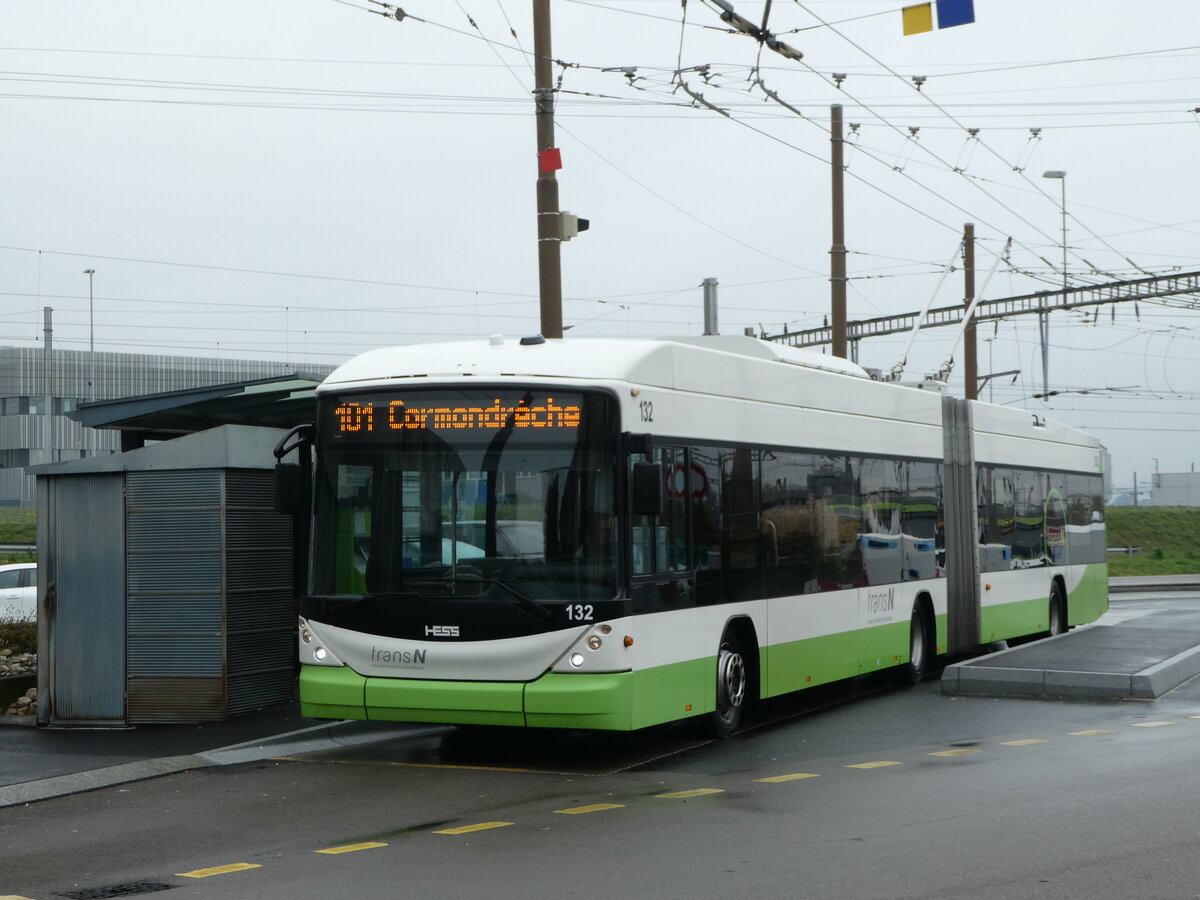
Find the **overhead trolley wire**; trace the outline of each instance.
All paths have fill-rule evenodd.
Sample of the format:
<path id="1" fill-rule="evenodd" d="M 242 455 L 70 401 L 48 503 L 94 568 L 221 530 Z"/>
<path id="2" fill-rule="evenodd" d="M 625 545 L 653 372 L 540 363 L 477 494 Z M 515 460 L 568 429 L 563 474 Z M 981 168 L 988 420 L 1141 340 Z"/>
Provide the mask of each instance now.
<path id="1" fill-rule="evenodd" d="M 831 31 L 843 39 L 906 85 L 917 91 L 926 101 L 945 115 L 948 119 L 969 132 L 967 128 L 932 98 L 917 86 L 912 84 L 857 43 L 831 26 Z M 1036 191 L 1046 199 L 1055 202 L 1053 198 L 1031 179 L 1022 168 L 1015 167 L 985 141 L 980 141 L 981 146 L 1000 161 L 1011 168 Z M 1108 249 L 1122 258 L 1132 266 L 1141 269 L 1134 262 L 1098 235 L 1084 223 L 1067 210 L 1066 215 L 1082 227 L 1090 234 L 1105 245 Z M 801 0 L 794 0 L 797 6 L 824 24 L 820 16 L 808 9 Z M 1046 234 L 1022 217 L 1017 217 L 1031 226 L 1039 233 Z M 1063 272 L 1064 277 L 1068 277 L 1069 273 Z"/>

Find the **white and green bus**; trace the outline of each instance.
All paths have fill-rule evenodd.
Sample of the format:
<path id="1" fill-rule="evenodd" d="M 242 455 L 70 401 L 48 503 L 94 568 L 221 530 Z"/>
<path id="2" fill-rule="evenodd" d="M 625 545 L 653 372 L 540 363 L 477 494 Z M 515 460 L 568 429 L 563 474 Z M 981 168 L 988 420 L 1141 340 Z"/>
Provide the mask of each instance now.
<path id="1" fill-rule="evenodd" d="M 1101 446 L 1091 436 L 1022 411 L 955 399 L 940 391 L 880 382 L 843 360 L 740 336 L 648 340 L 505 338 L 393 348 L 365 353 L 335 370 L 318 389 L 314 450 L 310 584 L 300 603 L 300 696 L 304 716 L 625 731 L 703 715 L 721 736 L 736 730 L 747 703 L 887 668 L 915 682 L 937 656 L 1092 621 L 1107 609 Z"/>

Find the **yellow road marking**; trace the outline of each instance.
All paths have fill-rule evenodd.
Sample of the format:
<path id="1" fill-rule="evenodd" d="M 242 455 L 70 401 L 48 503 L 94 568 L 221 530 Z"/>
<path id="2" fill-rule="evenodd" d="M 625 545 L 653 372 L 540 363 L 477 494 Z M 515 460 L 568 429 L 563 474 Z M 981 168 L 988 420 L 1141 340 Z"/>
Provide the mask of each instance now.
<path id="1" fill-rule="evenodd" d="M 903 763 L 892 761 L 874 761 L 864 763 L 848 765 L 844 767 L 859 769 L 871 769 L 890 766 L 900 765 Z"/>
<path id="2" fill-rule="evenodd" d="M 1094 730 L 1088 730 L 1068 733 L 1072 736 L 1091 736 L 1114 733 L 1110 730 L 1096 729 Z"/>
<path id="3" fill-rule="evenodd" d="M 1192 715 L 1194 716 L 1189 716 L 1189 718 L 1196 719 L 1200 719 L 1200 715 Z"/>
<path id="4" fill-rule="evenodd" d="M 503 827 L 514 825 L 516 823 L 508 822 L 487 822 L 478 824 L 449 829 L 435 831 L 434 833 L 439 834 L 458 835 Z"/>
<path id="5" fill-rule="evenodd" d="M 964 755 L 979 752 L 977 749 L 971 749 L 961 748 L 930 753 L 929 756 L 942 757 L 950 757 Z"/>
<path id="6" fill-rule="evenodd" d="M 260 868 L 260 864 L 238 863 L 196 870 L 186 873 L 175 873 L 179 877 L 202 878 L 239 871 Z"/>
<path id="7" fill-rule="evenodd" d="M 389 846 L 385 843 L 381 842 L 366 842 L 357 844 L 345 845 L 313 851 L 317 853 L 335 855 L 369 849 L 379 848 Z"/>
<path id="8" fill-rule="evenodd" d="M 692 790 L 684 791 L 656 795 L 657 798 L 670 799 L 685 799 L 724 792 L 724 789 L 696 789 Z"/>
<path id="9" fill-rule="evenodd" d="M 593 804 L 578 807 L 556 810 L 555 813 L 574 815 L 624 808 L 624 804 Z"/>
<path id="10" fill-rule="evenodd" d="M 804 779 L 819 777 L 819 774 L 809 773 L 794 773 L 757 779 L 753 780 L 757 783 L 781 783 Z"/>
<path id="11" fill-rule="evenodd" d="M 19 895 L 4 895 L 0 896 L 0 900 L 31 900 L 31 898 L 24 897 Z"/>
<path id="12" fill-rule="evenodd" d="M 1022 739 L 1017 740 L 1001 742 L 1002 745 L 1007 746 L 1026 746 L 1048 742 L 1043 739 Z"/>
<path id="13" fill-rule="evenodd" d="M 1166 721 L 1149 721 L 1151 722 L 1133 723 L 1132 722 L 1131 727 L 1156 727 L 1167 726 L 1175 724 L 1174 722 Z"/>

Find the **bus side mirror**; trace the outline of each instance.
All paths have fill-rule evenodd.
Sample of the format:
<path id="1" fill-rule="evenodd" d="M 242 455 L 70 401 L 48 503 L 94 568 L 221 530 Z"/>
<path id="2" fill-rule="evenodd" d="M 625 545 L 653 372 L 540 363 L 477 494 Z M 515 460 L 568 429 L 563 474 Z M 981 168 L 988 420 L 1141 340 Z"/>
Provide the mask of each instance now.
<path id="1" fill-rule="evenodd" d="M 643 462 L 632 465 L 632 514 L 637 515 L 661 515 L 663 508 L 663 477 L 661 465 L 655 462 L 648 463 Z"/>
<path id="2" fill-rule="evenodd" d="M 300 511 L 302 498 L 302 473 L 301 466 L 297 464 L 280 464 L 275 465 L 274 474 L 274 511 L 279 514 L 288 515 L 293 515 Z"/>

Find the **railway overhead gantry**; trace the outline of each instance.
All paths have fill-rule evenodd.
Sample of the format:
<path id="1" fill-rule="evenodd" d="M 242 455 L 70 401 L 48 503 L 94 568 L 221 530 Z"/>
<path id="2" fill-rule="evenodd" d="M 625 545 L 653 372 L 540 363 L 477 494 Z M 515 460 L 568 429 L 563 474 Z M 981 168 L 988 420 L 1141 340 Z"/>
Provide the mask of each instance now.
<path id="1" fill-rule="evenodd" d="M 978 302 L 973 317 L 976 323 L 1019 315 L 1042 313 L 1057 310 L 1067 310 L 1125 302 L 1187 298 L 1179 304 L 1181 308 L 1200 308 L 1200 272 L 1189 272 L 1147 278 L 1073 287 Z M 916 326 L 921 315 L 918 311 L 847 322 L 847 338 L 853 359 L 857 358 L 857 344 L 862 339 L 909 332 Z M 832 344 L 832 325 L 827 324 L 813 328 L 762 335 L 763 339 L 803 348 Z M 920 322 L 920 329 L 962 324 L 966 304 L 931 309 Z"/>

